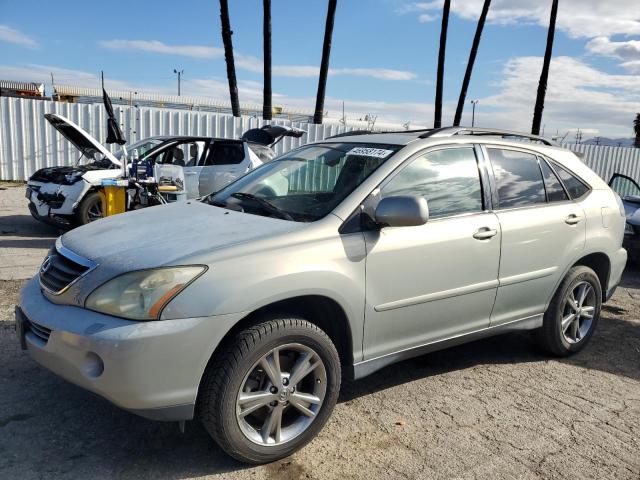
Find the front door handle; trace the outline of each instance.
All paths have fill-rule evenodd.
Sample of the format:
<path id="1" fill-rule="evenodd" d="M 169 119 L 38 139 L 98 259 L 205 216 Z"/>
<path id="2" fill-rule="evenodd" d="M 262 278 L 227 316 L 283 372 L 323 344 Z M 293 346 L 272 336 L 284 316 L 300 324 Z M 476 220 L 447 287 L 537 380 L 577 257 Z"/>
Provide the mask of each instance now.
<path id="1" fill-rule="evenodd" d="M 566 217 L 565 222 L 566 224 L 571 225 L 575 225 L 581 221 L 581 219 L 578 215 L 574 214 L 570 214 L 570 215 Z"/>
<path id="2" fill-rule="evenodd" d="M 483 227 L 479 229 L 473 234 L 473 238 L 477 239 L 478 240 L 486 240 L 491 238 L 497 235 L 498 231 L 495 229 L 491 229 L 488 227 Z"/>

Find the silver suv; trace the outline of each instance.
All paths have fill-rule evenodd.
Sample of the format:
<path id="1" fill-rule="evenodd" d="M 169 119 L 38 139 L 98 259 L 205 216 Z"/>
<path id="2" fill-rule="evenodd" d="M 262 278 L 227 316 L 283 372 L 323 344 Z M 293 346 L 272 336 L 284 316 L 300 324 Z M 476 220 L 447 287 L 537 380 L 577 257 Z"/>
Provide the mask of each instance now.
<path id="1" fill-rule="evenodd" d="M 289 455 L 312 439 L 328 419 L 337 400 L 342 376 L 356 380 L 399 360 L 487 336 L 515 330 L 531 330 L 544 348 L 559 357 L 582 350 L 595 330 L 602 305 L 618 286 L 627 256 L 621 245 L 625 226 L 624 208 L 615 193 L 571 152 L 552 145 L 544 139 L 505 132 L 458 128 L 425 131 L 342 136 L 303 146 L 255 170 L 202 201 L 180 203 L 112 216 L 60 236 L 35 278 L 25 285 L 16 313 L 19 338 L 32 357 L 48 369 L 130 411 L 152 419 L 181 421 L 198 418 L 221 447 L 235 458 L 252 463 L 268 462 Z"/>

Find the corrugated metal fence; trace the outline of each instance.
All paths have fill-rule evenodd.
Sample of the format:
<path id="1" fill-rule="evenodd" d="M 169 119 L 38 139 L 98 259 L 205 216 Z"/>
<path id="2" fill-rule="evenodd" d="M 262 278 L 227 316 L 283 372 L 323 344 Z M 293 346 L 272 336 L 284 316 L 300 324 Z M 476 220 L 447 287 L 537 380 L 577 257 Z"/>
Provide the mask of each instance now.
<path id="1" fill-rule="evenodd" d="M 80 104 L 2 97 L 0 101 L 0 180 L 25 180 L 39 168 L 72 164 L 80 156 L 76 149 L 45 120 L 44 113 L 55 113 L 65 116 L 103 143 L 106 136 L 106 118 L 104 107 L 98 104 Z M 246 116 L 238 118 L 219 113 L 145 107 L 114 106 L 125 137 L 131 143 L 143 138 L 158 135 L 204 135 L 223 138 L 239 138 L 247 129 L 259 127 L 267 123 L 290 126 L 302 129 L 307 133 L 298 139 L 286 137 L 276 145 L 276 153 L 280 154 L 303 144 L 316 141 L 351 129 L 340 125 L 330 124 L 319 125 L 278 120 L 266 122 L 261 119 Z M 112 145 L 111 150 L 116 151 L 119 147 Z"/>
<path id="2" fill-rule="evenodd" d="M 78 156 L 77 151 L 42 117 L 46 113 L 58 113 L 72 120 L 103 143 L 106 133 L 106 118 L 103 106 L 98 104 L 75 104 L 37 100 L 1 97 L 0 102 L 0 180 L 25 180 L 38 169 L 45 167 L 72 164 Z M 238 138 L 248 129 L 262 126 L 266 123 L 261 119 L 250 117 L 235 118 L 229 115 L 219 113 L 145 107 L 118 106 L 116 110 L 125 136 L 130 143 L 153 135 L 206 135 L 225 138 Z M 589 145 L 563 144 L 567 148 L 582 154 L 583 161 L 606 181 L 617 171 L 637 180 L 640 179 L 640 149 Z M 305 123 L 294 123 L 284 120 L 275 120 L 269 123 L 298 127 L 308 133 L 299 139 L 286 138 L 276 146 L 277 155 L 303 144 L 319 140 L 352 129 L 334 124 L 317 125 Z M 111 146 L 113 152 L 118 148 Z"/>

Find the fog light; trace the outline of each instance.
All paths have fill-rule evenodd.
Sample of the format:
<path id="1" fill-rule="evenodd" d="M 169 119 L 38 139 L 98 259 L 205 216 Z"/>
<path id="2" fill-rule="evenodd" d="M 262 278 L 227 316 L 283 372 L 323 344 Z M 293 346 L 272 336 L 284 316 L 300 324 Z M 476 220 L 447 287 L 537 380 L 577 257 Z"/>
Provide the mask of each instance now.
<path id="1" fill-rule="evenodd" d="M 96 354 L 92 352 L 87 352 L 85 359 L 84 366 L 84 373 L 89 377 L 93 378 L 97 378 L 103 373 L 104 369 L 104 364 L 102 359 Z"/>

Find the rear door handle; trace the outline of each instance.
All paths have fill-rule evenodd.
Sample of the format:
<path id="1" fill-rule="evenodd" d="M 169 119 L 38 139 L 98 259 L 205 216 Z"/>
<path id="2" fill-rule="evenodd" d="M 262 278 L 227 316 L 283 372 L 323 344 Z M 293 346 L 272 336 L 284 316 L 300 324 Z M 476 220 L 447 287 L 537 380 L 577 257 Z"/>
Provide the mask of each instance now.
<path id="1" fill-rule="evenodd" d="M 488 227 L 483 227 L 479 229 L 473 234 L 473 238 L 477 239 L 478 240 L 486 240 L 491 238 L 497 235 L 498 231 L 495 229 L 491 229 Z"/>
<path id="2" fill-rule="evenodd" d="M 571 214 L 565 218 L 565 223 L 569 225 L 574 225 L 580 222 L 582 220 L 581 219 L 578 215 L 574 214 Z"/>

